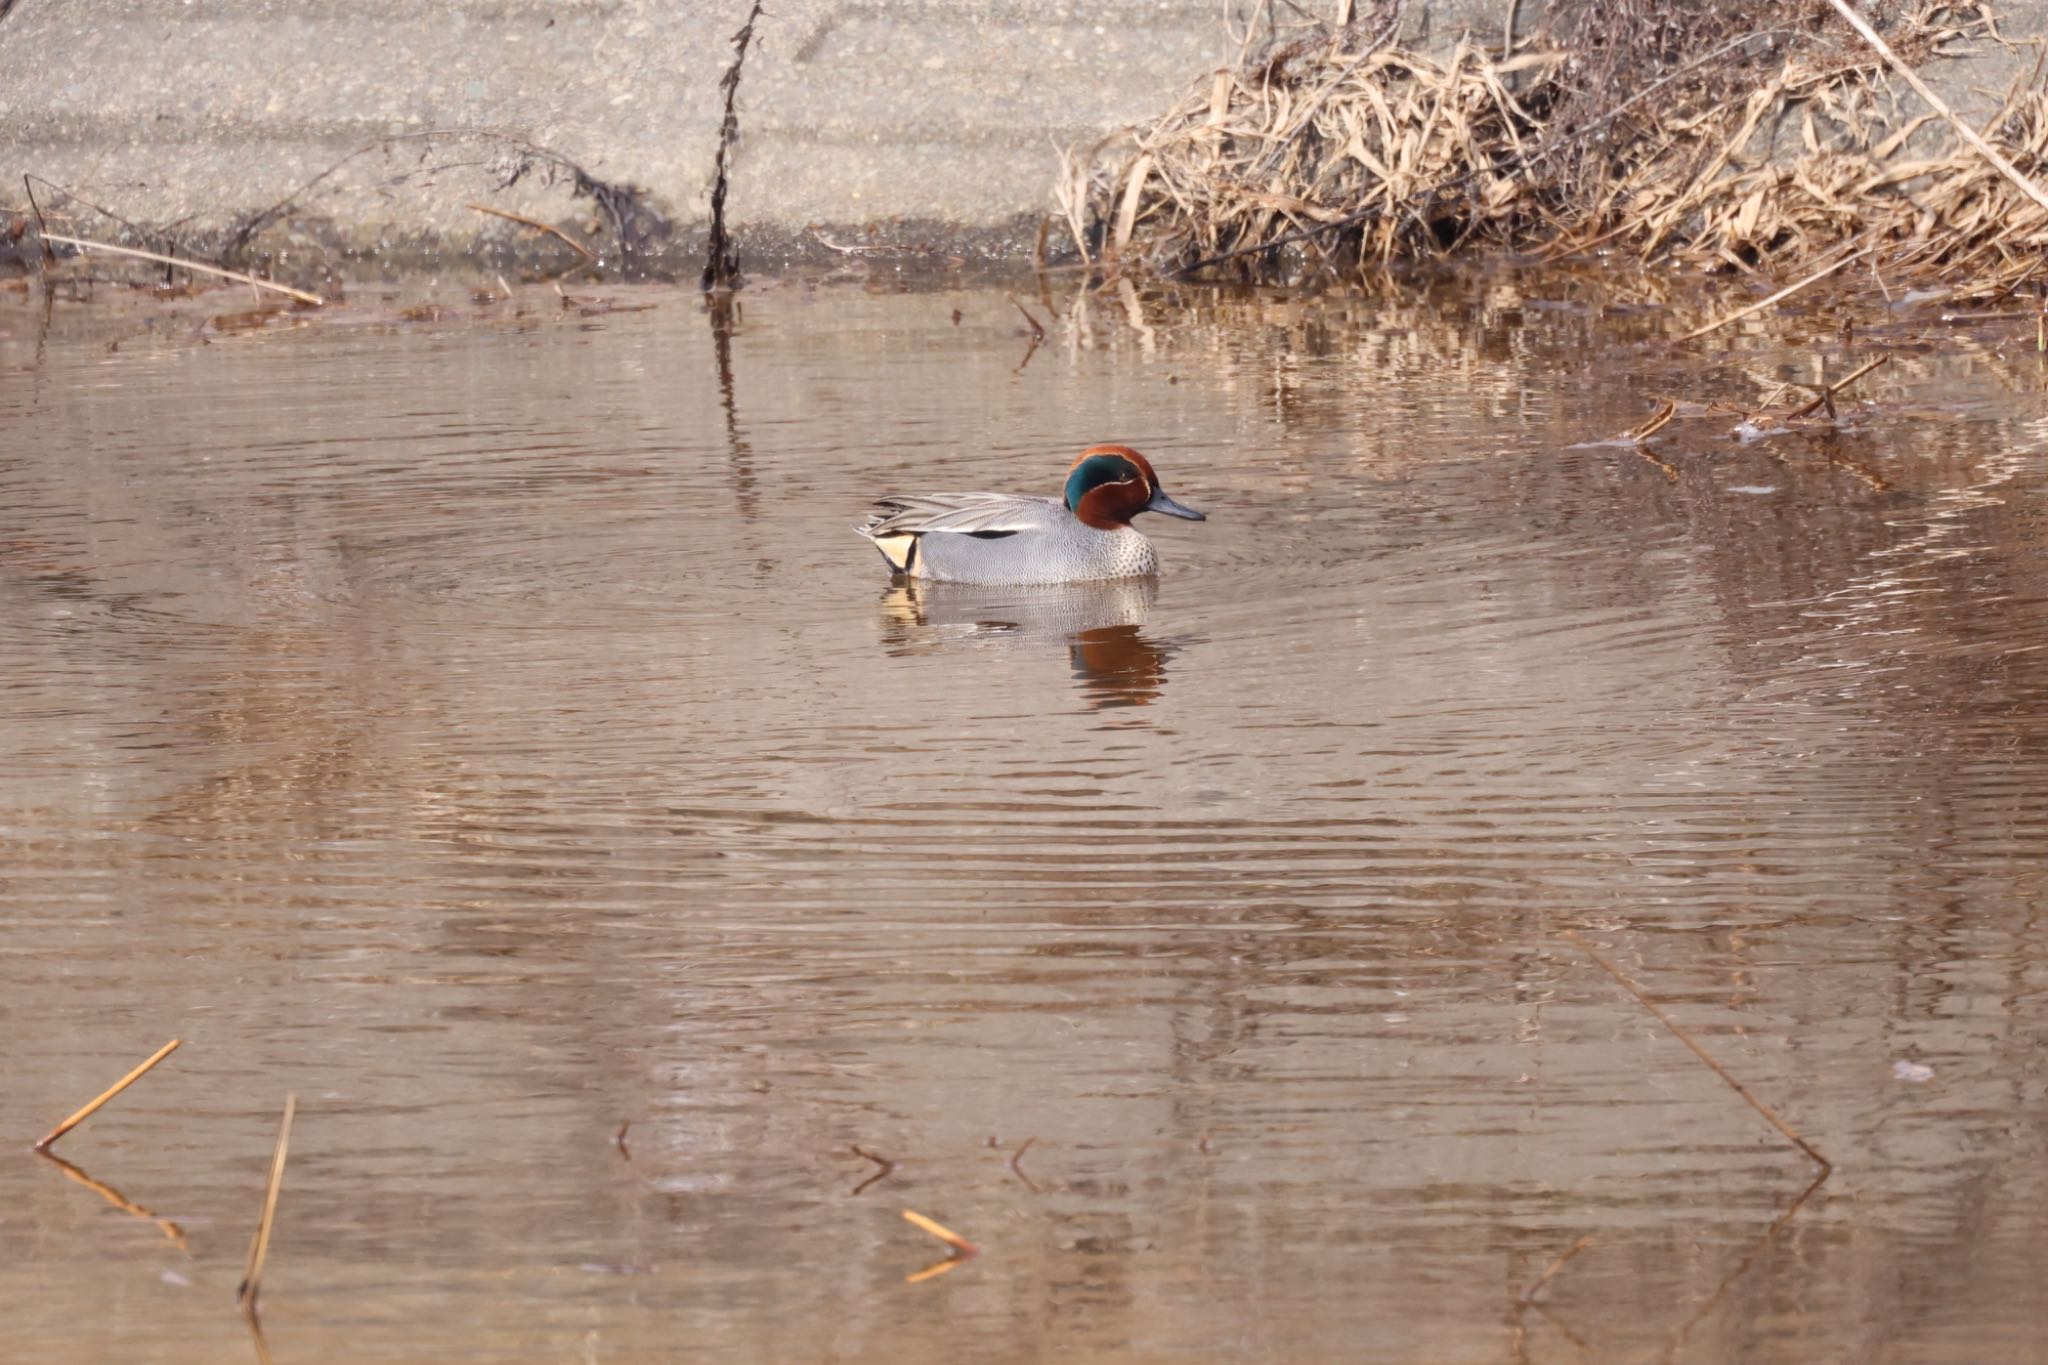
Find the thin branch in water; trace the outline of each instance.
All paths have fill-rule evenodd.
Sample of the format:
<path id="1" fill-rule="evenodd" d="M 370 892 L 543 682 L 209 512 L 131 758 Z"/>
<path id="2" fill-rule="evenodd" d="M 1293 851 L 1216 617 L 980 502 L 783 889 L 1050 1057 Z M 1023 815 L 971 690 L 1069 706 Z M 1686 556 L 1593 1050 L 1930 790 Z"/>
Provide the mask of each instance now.
<path id="1" fill-rule="evenodd" d="M 1649 998 L 1630 978 L 1575 931 L 1566 931 L 1563 936 L 1606 972 L 1760 1115 L 1826 1173 L 1832 1173 L 1833 1164 L 1778 1116 L 1710 1054 L 1666 1012 Z"/>
<path id="2" fill-rule="evenodd" d="M 260 1220 L 251 1244 L 244 1275 L 236 1294 L 237 1303 L 253 1318 L 260 1293 L 262 1275 L 272 1232 L 296 1105 L 296 1093 L 289 1093 L 284 1107 Z"/>
<path id="3" fill-rule="evenodd" d="M 1677 413 L 1678 405 L 1674 399 L 1664 398 L 1650 418 L 1630 429 L 1623 435 L 1623 439 L 1632 443 L 1640 444 L 1669 424 Z"/>
<path id="4" fill-rule="evenodd" d="M 559 227 L 524 215 L 476 203 L 470 203 L 466 206 L 476 212 L 503 218 L 540 231 L 556 238 L 594 264 L 601 259 L 585 245 L 571 237 Z"/>
<path id="5" fill-rule="evenodd" d="M 1878 248 L 1874 245 L 1843 257 L 1763 299 L 1698 328 L 1678 338 L 1679 342 L 1691 341 L 1771 306 L 1835 273 L 1844 267 L 1871 254 Z"/>
<path id="6" fill-rule="evenodd" d="M 46 234 L 47 241 L 70 245 L 85 250 L 95 250 L 150 261 L 247 284 L 284 294 L 312 306 L 323 306 L 326 300 L 319 295 L 282 285 L 247 274 L 157 253 L 66 236 Z"/>
<path id="7" fill-rule="evenodd" d="M 861 1182 L 849 1193 L 856 1197 L 875 1184 L 891 1175 L 896 1168 L 895 1163 L 856 1144 L 852 1144 L 849 1149 L 856 1155 L 876 1165 L 879 1169 L 872 1175 Z"/>
<path id="8" fill-rule="evenodd" d="M 23 184 L 38 226 L 38 236 L 41 247 L 41 257 L 45 264 L 54 263 L 56 259 L 48 244 L 47 226 L 42 212 L 35 196 L 30 175 L 24 173 Z"/>
<path id="9" fill-rule="evenodd" d="M 68 1117 L 33 1145 L 33 1150 L 44 1153 L 58 1140 L 151 1070 L 181 1045 L 181 1039 L 173 1039 L 94 1099 Z"/>
<path id="10" fill-rule="evenodd" d="M 1521 1296 L 1520 1303 L 1525 1306 L 1534 1304 L 1542 1291 L 1555 1276 L 1575 1257 L 1595 1243 L 1595 1237 L 1590 1234 L 1580 1237 L 1565 1251 L 1555 1258 Z"/>
<path id="11" fill-rule="evenodd" d="M 1014 295 L 1006 292 L 1005 296 L 1018 310 L 1023 316 L 1030 329 L 1033 342 L 1041 345 L 1045 340 L 1047 333 L 1044 327 Z"/>
<path id="12" fill-rule="evenodd" d="M 1822 407 L 1828 408 L 1830 418 L 1835 418 L 1832 400 L 1865 375 L 1889 362 L 1891 355 L 1885 354 L 1867 363 L 1845 378 L 1832 384 L 1818 386 L 1818 397 L 1788 415 L 1788 420 L 1806 417 Z"/>
<path id="13" fill-rule="evenodd" d="M 906 1284 L 916 1284 L 948 1273 L 966 1261 L 980 1254 L 979 1248 L 937 1222 L 906 1208 L 901 1214 L 905 1220 L 945 1242 L 952 1250 L 952 1254 L 943 1259 L 906 1276 Z"/>
<path id="14" fill-rule="evenodd" d="M 1042 1193 L 1040 1186 L 1023 1170 L 1020 1163 L 1025 1154 L 1038 1140 L 1035 1135 L 1024 1140 L 1010 1157 L 1007 1163 L 1010 1170 L 1034 1193 Z"/>
<path id="15" fill-rule="evenodd" d="M 963 1237 L 926 1216 L 905 1208 L 901 1213 L 904 1219 L 945 1243 L 962 1256 L 969 1257 L 979 1254 L 979 1248 Z"/>
<path id="16" fill-rule="evenodd" d="M 1528 1361 L 1526 1315 L 1532 1308 L 1541 1313 L 1581 1350 L 1587 1349 L 1579 1337 L 1549 1312 L 1539 1297 L 1548 1284 L 1573 1259 L 1595 1242 L 1595 1236 L 1588 1234 L 1580 1237 L 1566 1250 L 1555 1258 L 1518 1298 L 1513 1316 L 1513 1336 L 1511 1342 L 1511 1356 L 1518 1362 Z"/>

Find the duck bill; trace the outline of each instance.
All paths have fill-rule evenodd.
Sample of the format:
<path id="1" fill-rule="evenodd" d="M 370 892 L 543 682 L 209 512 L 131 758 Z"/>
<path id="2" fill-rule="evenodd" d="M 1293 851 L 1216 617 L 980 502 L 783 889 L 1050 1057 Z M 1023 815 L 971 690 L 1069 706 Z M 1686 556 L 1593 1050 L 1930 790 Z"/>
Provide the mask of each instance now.
<path id="1" fill-rule="evenodd" d="M 1181 504 L 1165 494 L 1163 490 L 1155 489 L 1148 501 L 1141 510 L 1161 513 L 1172 517 L 1193 521 L 1205 521 L 1207 517 L 1204 513 Z"/>

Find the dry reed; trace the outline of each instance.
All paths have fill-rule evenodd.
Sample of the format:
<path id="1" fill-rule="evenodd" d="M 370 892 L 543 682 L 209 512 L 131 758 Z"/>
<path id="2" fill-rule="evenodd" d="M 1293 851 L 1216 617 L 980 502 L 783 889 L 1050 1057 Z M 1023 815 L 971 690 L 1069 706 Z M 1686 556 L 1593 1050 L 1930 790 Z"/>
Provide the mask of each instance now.
<path id="1" fill-rule="evenodd" d="M 924 1215 L 906 1209 L 902 1211 L 903 1218 L 953 1248 L 956 1252 L 966 1256 L 978 1255 L 978 1248 L 956 1233 Z"/>
<path id="2" fill-rule="evenodd" d="M 2048 243 L 2042 192 L 2017 169 L 2048 159 L 2048 96 L 2034 76 L 2019 81 L 1978 137 L 1912 79 L 1937 112 L 1892 91 L 1887 74 L 1998 36 L 1988 6 L 1923 1 L 1893 17 L 1885 46 L 1804 0 L 1658 5 L 1642 0 L 1579 0 L 1554 6 L 1549 29 L 1501 54 L 1465 42 L 1437 58 L 1386 41 L 1395 21 L 1316 24 L 1247 51 L 1232 67 L 1203 76 L 1160 118 L 1066 157 L 1057 193 L 1084 257 L 1112 272 L 1297 280 L 1405 259 L 1446 257 L 1471 244 L 1553 255 L 1623 249 L 1647 263 L 1787 273 L 1861 248 L 1904 270 L 1976 292 L 2009 289 L 2033 271 Z M 1962 128 L 1965 141 L 1946 152 L 1927 149 L 1941 121 Z"/>
<path id="3" fill-rule="evenodd" d="M 181 1045 L 181 1039 L 173 1039 L 106 1090 L 58 1124 L 54 1129 L 33 1144 L 33 1150 L 46 1153 L 53 1144 L 146 1074 Z"/>
<path id="4" fill-rule="evenodd" d="M 259 1224 L 253 1236 L 245 1268 L 245 1274 L 237 1289 L 236 1299 L 246 1312 L 254 1316 L 261 1288 L 262 1276 L 272 1233 L 296 1105 L 296 1094 L 288 1094 L 281 1120 Z"/>
<path id="5" fill-rule="evenodd" d="M 72 246 L 81 250 L 98 251 L 153 262 L 251 285 L 256 288 L 284 294 L 311 306 L 322 306 L 326 302 L 322 296 L 280 284 L 252 275 L 164 254 L 68 236 L 44 233 L 43 240 Z"/>

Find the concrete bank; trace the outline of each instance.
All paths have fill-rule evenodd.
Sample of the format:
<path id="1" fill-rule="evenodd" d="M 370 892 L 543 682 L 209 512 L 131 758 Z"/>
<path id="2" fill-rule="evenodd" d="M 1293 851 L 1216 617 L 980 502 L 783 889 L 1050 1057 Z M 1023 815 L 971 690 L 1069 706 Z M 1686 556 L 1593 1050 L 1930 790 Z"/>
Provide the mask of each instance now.
<path id="1" fill-rule="evenodd" d="M 624 226 L 651 258 L 681 268 L 699 261 L 721 107 L 717 87 L 747 7 L 741 0 L 479 0 L 333 0 L 317 6 L 279 1 L 16 0 L 0 16 L 0 208 L 25 210 L 24 173 L 75 191 L 59 212 L 84 236 L 121 235 L 84 200 L 202 251 L 219 250 L 236 228 L 275 208 L 248 250 L 288 271 L 356 253 L 414 262 L 481 255 L 567 263 L 568 247 L 470 206 L 477 203 L 561 225 L 613 255 L 616 220 L 576 184 L 634 188 Z M 1155 114 L 1189 81 L 1233 58 L 1237 40 L 1215 0 L 779 0 L 761 20 L 743 80 L 728 213 L 755 256 L 832 255 L 807 229 L 842 245 L 877 239 L 981 256 L 1022 255 L 1052 202 L 1058 151 Z M 1445 47 L 1467 30 L 1496 43 L 1504 6 L 1467 0 L 1411 0 L 1403 20 L 1407 39 Z M 1982 117 L 2024 57 L 1990 46 L 1968 60 L 1934 63 L 1943 90 Z M 2011 37 L 2038 35 L 2048 1 L 2030 0 L 2005 12 Z M 1524 29 L 1539 19 L 1541 0 L 1517 6 Z M 1259 4 L 1236 0 L 1237 31 Z"/>

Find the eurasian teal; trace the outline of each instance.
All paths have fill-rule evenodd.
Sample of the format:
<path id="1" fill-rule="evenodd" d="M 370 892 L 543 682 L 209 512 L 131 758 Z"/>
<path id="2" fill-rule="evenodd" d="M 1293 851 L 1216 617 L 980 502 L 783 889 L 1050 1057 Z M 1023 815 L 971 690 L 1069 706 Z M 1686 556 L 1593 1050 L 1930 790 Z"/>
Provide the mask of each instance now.
<path id="1" fill-rule="evenodd" d="M 895 495 L 880 498 L 866 523 L 854 529 L 875 544 L 894 573 L 928 580 L 1006 586 L 1103 580 L 1154 574 L 1158 559 L 1150 542 L 1129 524 L 1138 513 L 1150 511 L 1199 522 L 1206 516 L 1167 497 L 1146 457 L 1124 445 L 1097 445 L 1083 451 L 1068 471 L 1063 498 L 981 492 Z"/>

